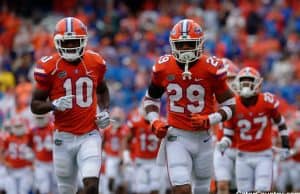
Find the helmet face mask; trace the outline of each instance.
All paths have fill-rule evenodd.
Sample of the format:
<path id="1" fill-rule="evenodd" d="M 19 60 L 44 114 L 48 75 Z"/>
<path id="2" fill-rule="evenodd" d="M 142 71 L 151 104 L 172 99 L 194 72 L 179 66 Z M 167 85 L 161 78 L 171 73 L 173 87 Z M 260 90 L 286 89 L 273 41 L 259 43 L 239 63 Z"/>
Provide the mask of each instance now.
<path id="1" fill-rule="evenodd" d="M 237 86 L 238 86 L 237 90 L 240 96 L 244 97 L 245 98 L 249 98 L 257 95 L 261 90 L 262 80 L 263 80 L 260 75 L 255 69 L 249 67 L 245 67 L 247 68 L 243 68 L 238 74 L 237 78 Z"/>
<path id="2" fill-rule="evenodd" d="M 11 122 L 11 133 L 16 136 L 23 136 L 26 132 L 27 130 L 25 120 L 22 118 L 16 117 L 18 118 L 13 118 Z"/>
<path id="3" fill-rule="evenodd" d="M 85 25 L 79 20 L 75 18 L 71 17 L 69 17 L 61 20 L 57 23 L 54 36 L 54 43 L 57 50 L 60 56 L 66 60 L 71 62 L 79 59 L 84 53 L 88 38 L 87 33 L 87 29 Z"/>

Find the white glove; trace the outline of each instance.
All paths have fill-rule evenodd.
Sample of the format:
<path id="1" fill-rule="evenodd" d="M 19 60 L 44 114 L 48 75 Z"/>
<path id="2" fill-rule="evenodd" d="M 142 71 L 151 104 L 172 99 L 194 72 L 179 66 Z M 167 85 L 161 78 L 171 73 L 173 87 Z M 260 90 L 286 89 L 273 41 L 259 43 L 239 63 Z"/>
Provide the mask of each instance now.
<path id="1" fill-rule="evenodd" d="M 289 158 L 290 157 L 292 157 L 296 153 L 294 149 L 283 148 L 279 148 L 273 147 L 273 149 L 277 152 L 278 152 L 280 162 L 281 161 L 283 161 Z"/>
<path id="2" fill-rule="evenodd" d="M 104 111 L 100 112 L 100 113 L 96 115 L 96 119 L 95 121 L 98 127 L 98 128 L 103 129 L 104 129 L 109 126 L 110 122 L 110 117 L 108 112 L 107 111 Z"/>
<path id="3" fill-rule="evenodd" d="M 232 143 L 231 139 L 225 136 L 220 140 L 220 141 L 216 143 L 216 147 L 222 154 L 224 153 L 226 149 L 230 147 Z"/>
<path id="4" fill-rule="evenodd" d="M 52 104 L 54 108 L 54 110 L 63 111 L 65 111 L 67 109 L 71 109 L 72 107 L 72 100 L 74 96 L 75 95 L 66 95 L 68 96 L 64 96 L 57 99 L 52 102 Z"/>

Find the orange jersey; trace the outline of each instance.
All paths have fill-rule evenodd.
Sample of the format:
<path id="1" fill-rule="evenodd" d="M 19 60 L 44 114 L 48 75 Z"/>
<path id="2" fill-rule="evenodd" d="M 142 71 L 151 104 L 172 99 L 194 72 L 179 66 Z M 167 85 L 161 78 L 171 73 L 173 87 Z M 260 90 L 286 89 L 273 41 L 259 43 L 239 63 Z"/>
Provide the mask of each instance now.
<path id="1" fill-rule="evenodd" d="M 146 159 L 152 159 L 156 158 L 158 151 L 160 143 L 158 139 L 152 131 L 150 127 L 150 123 L 141 116 L 136 115 L 131 118 L 131 120 L 128 120 L 128 126 L 135 142 L 130 145 L 136 146 L 133 148 L 134 156 L 135 157 Z"/>
<path id="2" fill-rule="evenodd" d="M 157 86 L 164 88 L 167 95 L 167 120 L 169 125 L 185 130 L 195 130 L 192 126 L 190 116 L 191 113 L 209 114 L 215 111 L 215 95 L 223 94 L 228 88 L 226 81 L 226 69 L 221 60 L 219 60 L 215 57 L 210 57 L 203 54 L 198 61 L 196 61 L 194 65 L 189 68 L 189 70 L 192 74 L 190 79 L 186 79 L 184 80 L 182 75 L 183 71 L 178 64 L 173 56 L 169 55 L 165 55 L 160 57 L 158 61 L 153 68 L 152 79 L 152 83 Z"/>
<path id="3" fill-rule="evenodd" d="M 37 128 L 33 129 L 33 148 L 35 155 L 36 159 L 40 160 L 38 161 L 48 162 L 52 161 L 52 151 L 48 149 L 46 144 L 51 145 L 52 141 L 53 143 L 53 138 L 52 134 L 54 126 L 51 124 L 49 124 L 49 125 L 43 128 Z"/>
<path id="4" fill-rule="evenodd" d="M 125 126 L 121 126 L 121 127 L 114 131 L 113 130 L 111 124 L 109 127 L 104 130 L 104 150 L 106 154 L 112 156 L 117 156 L 118 158 L 120 151 L 121 147 L 121 143 L 123 138 L 127 132 Z"/>
<path id="5" fill-rule="evenodd" d="M 289 140 L 290 146 L 291 148 L 295 148 L 298 152 L 299 151 L 300 145 L 300 131 L 298 130 L 291 130 L 291 132 L 289 134 Z M 292 159 L 298 162 L 300 162 L 300 153 L 298 153 L 292 157 Z"/>
<path id="6" fill-rule="evenodd" d="M 21 168 L 32 165 L 32 162 L 26 159 L 26 155 L 29 150 L 32 151 L 32 134 L 28 133 L 24 135 L 19 137 L 12 135 L 8 136 L 4 141 L 4 151 L 5 149 L 4 156 L 5 162 L 9 167 L 14 168 Z"/>
<path id="7" fill-rule="evenodd" d="M 236 112 L 230 120 L 224 123 L 225 127 L 229 129 L 234 130 L 236 143 L 237 148 L 242 151 L 246 151 L 253 152 L 262 151 L 268 149 L 272 147 L 272 118 L 276 118 L 280 114 L 277 109 L 279 105 L 279 102 L 273 94 L 269 93 L 261 93 L 258 95 L 258 99 L 255 105 L 247 107 L 242 104 L 240 97 L 236 97 Z"/>
<path id="8" fill-rule="evenodd" d="M 106 69 L 105 61 L 101 56 L 91 51 L 86 51 L 81 61 L 78 65 L 73 65 L 64 60 L 57 54 L 45 57 L 38 61 L 34 71 L 35 80 L 37 81 L 37 88 L 49 92 L 49 97 L 51 101 L 67 95 L 73 95 L 75 96 L 73 100 L 72 108 L 64 111 L 54 111 L 55 119 L 55 128 L 62 131 L 80 135 L 91 131 L 97 127 L 94 121 L 95 120 L 97 105 L 97 98 L 96 89 L 98 84 L 102 82 Z"/>

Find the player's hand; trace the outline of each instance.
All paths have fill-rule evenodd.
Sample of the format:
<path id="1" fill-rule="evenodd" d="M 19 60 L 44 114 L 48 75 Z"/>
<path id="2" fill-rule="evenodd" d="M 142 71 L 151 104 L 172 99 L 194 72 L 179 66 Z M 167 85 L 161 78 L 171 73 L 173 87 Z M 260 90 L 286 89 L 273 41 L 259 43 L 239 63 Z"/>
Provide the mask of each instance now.
<path id="1" fill-rule="evenodd" d="M 196 114 L 191 114 L 191 119 L 192 127 L 196 129 L 203 129 L 208 130 L 210 127 L 210 123 L 208 115 L 202 115 L 198 114 L 194 113 Z"/>
<path id="2" fill-rule="evenodd" d="M 216 149 L 218 149 L 222 154 L 223 155 L 226 150 L 226 149 L 230 147 L 232 143 L 230 139 L 227 137 L 223 137 L 220 141 L 216 143 Z"/>
<path id="3" fill-rule="evenodd" d="M 157 137 L 160 138 L 160 139 L 165 137 L 167 133 L 168 127 L 168 125 L 164 122 L 160 120 L 156 120 L 152 122 L 151 127 L 152 130 Z"/>
<path id="4" fill-rule="evenodd" d="M 96 121 L 95 119 L 96 125 L 99 127 L 97 128 L 104 129 L 109 126 L 110 122 L 110 116 L 108 112 L 107 111 L 104 111 L 100 112 L 100 113 L 96 115 Z"/>
<path id="5" fill-rule="evenodd" d="M 282 161 L 286 160 L 291 157 L 295 154 L 295 150 L 293 149 L 283 148 L 279 148 L 273 147 L 273 151 L 274 150 L 278 153 L 279 157 L 279 160 Z"/>
<path id="6" fill-rule="evenodd" d="M 74 96 L 75 95 L 66 95 L 68 96 L 64 96 L 57 99 L 52 102 L 52 104 L 54 108 L 54 110 L 62 111 L 66 111 L 64 110 L 72 108 L 72 100 Z"/>

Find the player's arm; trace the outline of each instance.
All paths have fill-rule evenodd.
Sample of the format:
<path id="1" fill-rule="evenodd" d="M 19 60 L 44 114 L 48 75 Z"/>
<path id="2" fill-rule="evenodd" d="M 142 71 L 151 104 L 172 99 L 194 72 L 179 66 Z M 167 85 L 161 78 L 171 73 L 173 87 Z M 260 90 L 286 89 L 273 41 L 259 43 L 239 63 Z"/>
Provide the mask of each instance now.
<path id="1" fill-rule="evenodd" d="M 164 92 L 164 88 L 161 87 L 156 85 L 152 82 L 151 82 L 144 98 L 144 107 L 146 114 L 146 116 L 150 123 L 151 123 L 159 118 L 160 106 L 160 99 Z"/>
<path id="2" fill-rule="evenodd" d="M 121 144 L 119 156 L 122 160 L 125 165 L 131 162 L 130 153 L 130 148 L 129 144 L 133 138 L 132 127 L 133 126 L 131 121 L 128 121 L 127 123 L 126 132 L 123 128 L 123 133 L 124 133 L 121 140 Z"/>
<path id="3" fill-rule="evenodd" d="M 147 91 L 143 102 L 147 120 L 150 122 L 151 128 L 155 135 L 159 138 L 163 138 L 166 136 L 168 127 L 167 123 L 161 120 L 160 119 L 159 115 L 160 111 L 160 99 L 163 94 L 165 90 L 164 88 L 156 85 L 152 82 L 151 83 Z"/>
<path id="4" fill-rule="evenodd" d="M 232 145 L 232 141 L 235 131 L 234 132 L 233 122 L 231 118 L 230 120 L 229 120 L 225 122 L 224 123 L 223 131 L 223 135 L 222 139 L 218 142 L 217 141 L 216 148 L 222 153 L 224 153 L 226 149 Z"/>
<path id="5" fill-rule="evenodd" d="M 277 109 L 276 108 L 273 112 L 273 116 L 272 118 L 275 124 L 277 125 L 281 139 L 282 147 L 285 148 L 289 149 L 290 147 L 289 143 L 288 130 L 287 125 L 286 125 L 284 117 L 279 113 Z"/>
<path id="6" fill-rule="evenodd" d="M 101 111 L 104 110 L 108 110 L 109 108 L 110 99 L 109 90 L 108 88 L 105 80 L 102 80 L 102 82 L 100 82 L 97 88 L 97 94 L 98 100 L 97 102 L 99 107 Z"/>
<path id="7" fill-rule="evenodd" d="M 36 88 L 33 93 L 31 103 L 31 111 L 35 114 L 44 114 L 53 110 L 54 110 L 54 108 L 52 104 L 52 102 L 47 100 L 49 95 L 49 92 L 45 90 L 43 90 Z"/>
<path id="8" fill-rule="evenodd" d="M 227 86 L 227 84 L 226 83 L 227 90 L 217 95 L 216 94 L 216 98 L 219 104 L 220 104 L 220 109 L 215 113 L 221 115 L 221 120 L 223 123 L 223 121 L 231 119 L 235 112 L 235 99 L 234 94 Z"/>
<path id="9" fill-rule="evenodd" d="M 110 117 L 108 112 L 109 108 L 110 97 L 108 88 L 106 83 L 105 80 L 103 80 L 98 84 L 97 89 L 97 102 L 101 112 L 100 113 L 96 115 L 96 119 L 95 120 L 96 124 L 100 129 L 104 129 L 109 126 L 110 122 Z"/>

